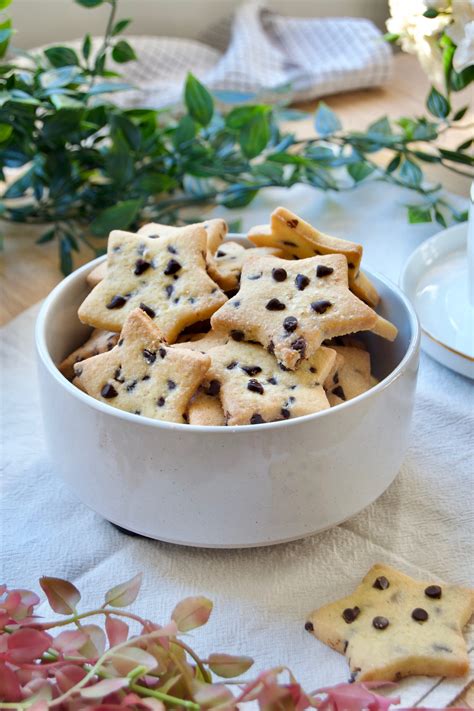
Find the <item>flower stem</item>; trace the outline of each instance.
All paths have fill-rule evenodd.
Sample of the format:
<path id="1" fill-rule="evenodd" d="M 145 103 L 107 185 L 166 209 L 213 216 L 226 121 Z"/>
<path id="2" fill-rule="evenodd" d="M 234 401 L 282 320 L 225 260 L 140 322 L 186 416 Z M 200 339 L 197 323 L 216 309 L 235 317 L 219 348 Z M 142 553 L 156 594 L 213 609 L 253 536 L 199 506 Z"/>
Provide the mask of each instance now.
<path id="1" fill-rule="evenodd" d="M 136 683 L 132 683 L 129 688 L 133 691 L 144 696 L 152 697 L 165 702 L 178 706 L 199 711 L 200 707 L 196 702 L 185 700 L 171 696 L 165 693 L 149 689 Z"/>

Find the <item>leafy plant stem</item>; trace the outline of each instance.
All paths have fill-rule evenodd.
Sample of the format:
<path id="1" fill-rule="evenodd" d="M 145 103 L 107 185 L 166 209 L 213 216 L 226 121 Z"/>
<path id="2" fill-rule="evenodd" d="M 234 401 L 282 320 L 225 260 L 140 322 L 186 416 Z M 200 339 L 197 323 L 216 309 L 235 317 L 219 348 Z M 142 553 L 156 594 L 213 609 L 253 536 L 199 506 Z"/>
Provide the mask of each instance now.
<path id="1" fill-rule="evenodd" d="M 150 689 L 136 683 L 132 683 L 130 686 L 131 690 L 144 696 L 155 698 L 163 702 L 167 702 L 177 706 L 198 711 L 200 710 L 200 705 L 192 701 L 180 699 L 169 695 L 165 693 Z"/>

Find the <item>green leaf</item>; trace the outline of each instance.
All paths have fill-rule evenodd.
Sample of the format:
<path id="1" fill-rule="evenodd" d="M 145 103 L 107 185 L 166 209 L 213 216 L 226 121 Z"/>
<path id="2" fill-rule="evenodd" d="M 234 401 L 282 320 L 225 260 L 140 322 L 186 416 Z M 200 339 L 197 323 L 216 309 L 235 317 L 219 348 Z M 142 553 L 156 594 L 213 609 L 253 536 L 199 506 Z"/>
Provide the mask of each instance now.
<path id="1" fill-rule="evenodd" d="M 129 43 L 125 40 L 121 40 L 114 45 L 112 52 L 112 59 L 118 63 L 125 63 L 137 59 L 135 52 Z"/>
<path id="2" fill-rule="evenodd" d="M 63 67 L 52 69 L 44 72 L 40 74 L 40 80 L 41 86 L 45 89 L 53 89 L 66 86 L 77 80 L 80 69 L 76 66 L 63 66 Z"/>
<path id="3" fill-rule="evenodd" d="M 422 151 L 417 150 L 413 150 L 412 152 L 414 156 L 415 156 L 419 159 L 425 162 L 432 163 L 439 163 L 440 161 L 440 156 L 436 154 L 433 154 Z"/>
<path id="4" fill-rule="evenodd" d="M 453 121 L 458 121 L 462 119 L 466 113 L 469 108 L 469 106 L 465 106 L 457 111 L 454 115 L 453 117 Z"/>
<path id="5" fill-rule="evenodd" d="M 185 103 L 190 116 L 198 123 L 203 126 L 207 126 L 210 122 L 212 118 L 214 110 L 214 104 L 212 96 L 206 88 L 189 72 L 186 80 L 184 94 Z"/>
<path id="6" fill-rule="evenodd" d="M 12 26 L 12 19 L 8 18 L 0 24 L 0 58 L 4 57 L 7 51 L 9 44 L 10 37 L 13 33 Z"/>
<path id="7" fill-rule="evenodd" d="M 56 231 L 54 227 L 44 233 L 36 240 L 36 244 L 43 244 L 51 241 L 54 239 Z"/>
<path id="8" fill-rule="evenodd" d="M 258 188 L 253 189 L 240 185 L 234 185 L 219 194 L 218 202 L 228 208 L 237 208 L 244 207 L 251 203 L 258 193 Z"/>
<path id="9" fill-rule="evenodd" d="M 13 131 L 13 127 L 10 125 L 2 123 L 0 123 L 0 143 L 2 143 L 6 141 L 11 135 Z"/>
<path id="10" fill-rule="evenodd" d="M 435 18 L 437 17 L 439 13 L 438 12 L 435 8 L 429 7 L 423 14 L 423 16 L 430 19 Z"/>
<path id="11" fill-rule="evenodd" d="M 78 129 L 82 114 L 82 109 L 62 108 L 45 118 L 43 125 L 42 135 L 47 140 L 55 140 L 61 137 L 68 136 L 73 131 Z"/>
<path id="12" fill-rule="evenodd" d="M 92 40 L 91 36 L 88 32 L 84 38 L 82 46 L 82 53 L 85 60 L 88 60 L 89 58 L 92 46 Z"/>
<path id="13" fill-rule="evenodd" d="M 270 161 L 283 164 L 298 165 L 305 165 L 309 164 L 309 160 L 299 155 L 283 152 L 279 152 L 267 156 L 267 160 Z"/>
<path id="14" fill-rule="evenodd" d="M 93 234 L 99 236 L 107 235 L 112 229 L 125 229 L 131 225 L 137 217 L 142 205 L 142 199 L 132 199 L 119 202 L 115 205 L 100 212 L 90 225 L 90 229 Z"/>
<path id="15" fill-rule="evenodd" d="M 184 633 L 204 625 L 208 620 L 212 611 L 213 605 L 212 601 L 202 596 L 197 597 L 190 597 L 186 598 L 177 604 L 172 613 L 171 618 L 176 624 L 180 632 Z"/>
<path id="16" fill-rule="evenodd" d="M 96 84 L 87 91 L 90 96 L 94 96 L 103 93 L 110 93 L 114 92 L 127 90 L 131 89 L 131 85 L 127 83 L 120 82 L 105 82 L 98 84 Z"/>
<path id="17" fill-rule="evenodd" d="M 450 106 L 449 102 L 436 88 L 432 87 L 426 103 L 426 105 L 431 114 L 437 117 L 441 118 L 445 118 L 449 115 L 450 111 Z"/>
<path id="18" fill-rule="evenodd" d="M 261 105 L 249 106 L 237 107 L 228 113 L 225 119 L 226 126 L 232 129 L 239 130 L 252 120 L 257 117 L 267 113 L 271 110 L 269 106 Z"/>
<path id="19" fill-rule="evenodd" d="M 131 23 L 132 19 L 122 19 L 116 23 L 112 30 L 112 36 L 115 36 L 119 34 L 125 30 L 127 26 Z"/>
<path id="20" fill-rule="evenodd" d="M 156 174 L 146 174 L 138 178 L 137 184 L 141 192 L 151 195 L 155 195 L 164 192 L 168 192 L 178 185 L 177 181 L 172 177 L 166 174 L 154 173 Z"/>
<path id="21" fill-rule="evenodd" d="M 138 150 L 140 146 L 141 137 L 139 128 L 132 121 L 122 114 L 116 114 L 112 119 L 113 124 L 120 129 L 131 149 Z"/>
<path id="22" fill-rule="evenodd" d="M 254 175 L 261 176 L 268 179 L 277 184 L 283 180 L 283 166 L 275 162 L 263 162 L 265 163 L 260 163 L 252 167 L 252 172 Z"/>
<path id="23" fill-rule="evenodd" d="M 437 209 L 435 209 L 435 216 L 436 222 L 445 228 L 447 227 L 447 223 L 445 218 L 441 212 Z"/>
<path id="24" fill-rule="evenodd" d="M 219 654 L 213 653 L 208 656 L 208 665 L 212 672 L 223 678 L 233 678 L 244 674 L 254 664 L 254 660 L 252 658 L 245 656 L 235 656 L 227 654 Z"/>
<path id="25" fill-rule="evenodd" d="M 83 6 L 83 7 L 92 8 L 96 7 L 100 5 L 105 1 L 103 0 L 74 0 L 79 4 Z"/>
<path id="26" fill-rule="evenodd" d="M 472 64 L 465 68 L 462 72 L 458 73 L 453 70 L 451 70 L 449 81 L 450 87 L 452 90 L 457 92 L 462 90 L 474 81 L 474 64 Z"/>
<path id="27" fill-rule="evenodd" d="M 379 134 L 383 136 L 388 136 L 392 134 L 391 126 L 388 117 L 385 116 L 380 119 L 376 121 L 369 125 L 368 129 L 368 133 L 373 134 Z"/>
<path id="28" fill-rule="evenodd" d="M 422 180 L 423 174 L 420 168 L 416 163 L 409 159 L 405 159 L 402 165 L 400 172 L 400 177 L 407 185 L 412 186 L 419 186 Z"/>
<path id="29" fill-rule="evenodd" d="M 468 139 L 457 146 L 457 151 L 463 151 L 468 149 L 474 141 L 474 139 Z"/>
<path id="30" fill-rule="evenodd" d="M 172 135 L 173 144 L 177 148 L 193 140 L 197 131 L 197 126 L 194 120 L 188 115 L 184 115 L 180 120 L 175 129 Z"/>
<path id="31" fill-rule="evenodd" d="M 76 52 L 71 48 L 64 46 L 56 46 L 45 49 L 44 53 L 52 66 L 57 68 L 67 66 L 79 65 L 79 58 Z"/>
<path id="32" fill-rule="evenodd" d="M 411 205 L 413 206 L 408 206 L 408 219 L 409 223 L 413 224 L 420 223 L 431 222 L 432 220 L 430 209 L 419 206 L 415 206 Z"/>
<path id="33" fill-rule="evenodd" d="M 239 141 L 243 153 L 248 159 L 252 159 L 261 153 L 268 143 L 270 136 L 270 130 L 268 116 L 260 113 L 242 127 L 239 134 Z"/>
<path id="34" fill-rule="evenodd" d="M 386 33 L 383 35 L 383 39 L 388 42 L 397 42 L 400 37 L 400 35 L 396 33 Z"/>
<path id="35" fill-rule="evenodd" d="M 11 4 L 12 0 L 0 0 L 0 11 L 2 11 L 4 10 Z"/>
<path id="36" fill-rule="evenodd" d="M 474 157 L 468 155 L 460 152 L 439 148 L 439 151 L 442 157 L 450 161 L 463 164 L 470 166 L 474 166 Z"/>
<path id="37" fill-rule="evenodd" d="M 361 161 L 352 163 L 347 166 L 347 171 L 352 178 L 356 183 L 363 181 L 367 177 L 375 170 L 374 166 L 373 166 L 365 161 Z"/>
<path id="38" fill-rule="evenodd" d="M 327 136 L 341 129 L 342 125 L 339 119 L 333 111 L 329 108 L 325 102 L 321 101 L 318 106 L 315 116 L 315 126 L 318 133 L 322 136 Z"/>
<path id="39" fill-rule="evenodd" d="M 386 172 L 390 174 L 391 173 L 395 171 L 399 166 L 401 161 L 401 154 L 397 154 L 389 163 L 386 168 Z"/>

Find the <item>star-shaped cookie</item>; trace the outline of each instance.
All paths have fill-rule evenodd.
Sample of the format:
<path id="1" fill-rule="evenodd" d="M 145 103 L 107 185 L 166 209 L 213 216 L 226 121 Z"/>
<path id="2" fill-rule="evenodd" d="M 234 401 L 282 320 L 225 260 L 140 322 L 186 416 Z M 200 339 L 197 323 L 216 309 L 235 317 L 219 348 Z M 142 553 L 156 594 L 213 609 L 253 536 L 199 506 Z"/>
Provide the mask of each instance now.
<path id="1" fill-rule="evenodd" d="M 167 342 L 173 342 L 184 328 L 196 322 L 206 319 L 226 301 L 226 297 L 215 282 L 207 275 L 206 262 L 207 235 L 204 228 L 198 225 L 178 229 L 169 235 L 156 239 L 121 231 L 114 231 L 109 235 L 106 276 L 91 292 L 79 308 L 78 314 L 81 321 L 104 330 L 120 331 L 129 313 L 137 307 L 142 308 L 159 326 Z"/>
<path id="2" fill-rule="evenodd" d="M 365 392 L 371 388 L 371 369 L 370 356 L 369 352 L 357 347 L 331 345 L 331 348 L 335 350 L 337 354 L 336 366 L 334 372 L 330 374 L 329 379 L 325 381 L 324 386 L 326 390 L 336 396 L 342 401 L 349 400 Z"/>
<path id="3" fill-rule="evenodd" d="M 202 381 L 210 364 L 210 357 L 199 352 L 166 346 L 159 329 L 141 309 L 135 309 L 128 315 L 117 344 L 111 351 L 94 356 L 75 365 L 75 384 L 93 397 L 120 409 L 155 419 L 182 423 L 186 422 L 185 414 L 190 400 Z"/>
<path id="4" fill-rule="evenodd" d="M 349 284 L 352 291 L 360 298 L 374 308 L 378 303 L 379 296 L 377 291 L 366 275 L 360 272 L 360 266 L 363 250 L 361 245 L 325 234 L 314 227 L 286 208 L 279 207 L 272 212 L 270 225 L 257 226 L 251 229 L 248 234 L 248 239 L 258 246 L 272 246 L 282 249 L 288 258 L 297 259 L 309 258 L 313 256 L 337 253 L 345 256 L 348 264 Z"/>
<path id="5" fill-rule="evenodd" d="M 325 339 L 354 332 L 373 329 L 378 321 L 376 313 L 349 291 L 348 284 L 348 270 L 346 257 L 332 254 L 294 261 L 285 260 L 274 257 L 249 257 L 243 268 L 240 291 L 212 316 L 211 323 L 214 330 L 229 332 L 234 340 L 257 341 L 269 350 L 285 368 L 295 369 L 303 359 L 311 357 Z"/>
<path id="6" fill-rule="evenodd" d="M 229 291 L 238 288 L 239 286 L 243 265 L 250 255 L 262 256 L 264 255 L 279 256 L 283 256 L 282 251 L 278 249 L 269 247 L 255 248 L 251 251 L 247 249 L 240 244 L 232 241 L 225 241 L 211 258 L 208 256 L 208 273 L 224 291 Z"/>
<path id="7" fill-rule="evenodd" d="M 383 680 L 396 681 L 406 676 L 416 675 L 439 676 L 462 676 L 469 670 L 467 647 L 461 631 L 474 611 L 474 593 L 470 590 L 448 585 L 435 584 L 431 581 L 420 582 L 386 565 L 377 564 L 372 567 L 361 583 L 351 595 L 329 604 L 311 613 L 304 627 L 324 643 L 347 656 L 353 679 L 359 681 Z"/>
<path id="8" fill-rule="evenodd" d="M 86 341 L 63 360 L 57 367 L 68 380 L 72 380 L 74 376 L 74 364 L 98 354 L 104 352 L 111 350 L 116 344 L 119 338 L 118 334 L 113 332 L 94 329 Z"/>
<path id="9" fill-rule="evenodd" d="M 227 344 L 210 349 L 211 366 L 206 376 L 207 392 L 221 399 L 227 425 L 258 424 L 291 418 L 313 413 L 328 408 L 329 404 L 322 385 L 332 367 L 336 357 L 334 350 L 324 347 L 320 348 L 295 371 L 281 370 L 274 357 L 259 345 L 230 340 Z"/>

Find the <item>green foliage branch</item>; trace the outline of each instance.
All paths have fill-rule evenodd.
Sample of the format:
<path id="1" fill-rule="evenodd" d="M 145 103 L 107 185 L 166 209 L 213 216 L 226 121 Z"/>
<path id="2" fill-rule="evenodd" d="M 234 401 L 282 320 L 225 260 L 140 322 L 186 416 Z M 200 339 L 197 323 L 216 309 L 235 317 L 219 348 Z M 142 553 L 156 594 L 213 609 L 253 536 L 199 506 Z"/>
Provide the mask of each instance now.
<path id="1" fill-rule="evenodd" d="M 227 112 L 217 111 L 215 97 L 190 73 L 184 86 L 184 111 L 177 119 L 170 111 L 139 108 L 121 109 L 111 101 L 111 93 L 130 89 L 109 66 L 110 57 L 118 64 L 136 60 L 134 49 L 121 35 L 131 20 L 116 18 L 118 0 L 75 0 L 84 7 L 109 6 L 109 14 L 101 47 L 94 53 L 91 36 L 86 34 L 79 52 L 67 46 L 53 46 L 23 60 L 4 61 L 0 68 L 0 178 L 6 180 L 6 169 L 20 169 L 13 181 L 10 176 L 0 201 L 1 218 L 22 223 L 46 223 L 50 225 L 37 242 L 58 241 L 61 271 L 68 273 L 73 267 L 73 255 L 84 242 L 101 255 L 109 231 L 114 228 L 133 229 L 147 220 L 174 224 L 196 219 L 197 214 L 219 204 L 228 208 L 245 208 L 264 187 L 290 187 L 300 182 L 325 191 L 350 190 L 369 179 L 387 182 L 412 190 L 418 201 L 407 206 L 410 223 L 435 220 L 442 225 L 466 219 L 466 213 L 458 211 L 440 196 L 440 185 L 427 185 L 422 165 L 437 163 L 450 170 L 473 178 L 472 139 L 463 141 L 454 151 L 442 148 L 437 140 L 447 131 L 461 127 L 469 106 L 453 111 L 449 94 L 472 83 L 474 67 L 456 76 L 452 67 L 453 47 L 446 48 L 446 75 L 448 79 L 446 97 L 433 87 L 427 99 L 428 116 L 390 120 L 383 116 L 364 131 L 345 131 L 338 117 L 324 102 L 320 102 L 314 116 L 315 135 L 302 140 L 281 128 L 281 120 L 308 117 L 302 112 L 261 103 L 241 104 Z M 0 55 L 5 56 L 12 31 L 10 18 L 0 22 Z M 383 165 L 374 157 L 383 150 L 389 156 Z M 5 10 L 11 0 L 0 0 L 0 10 Z"/>

